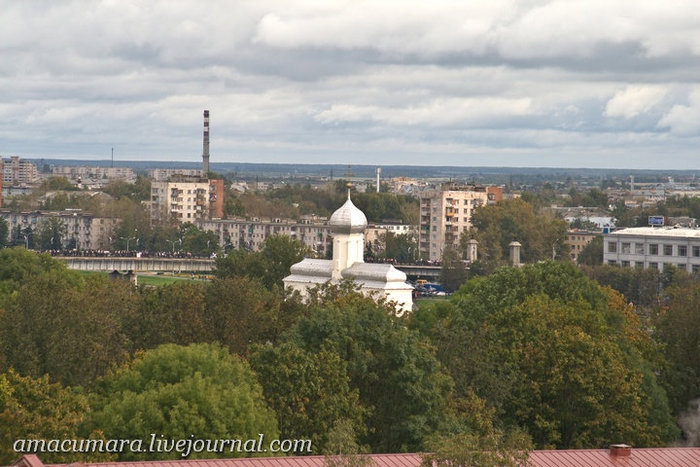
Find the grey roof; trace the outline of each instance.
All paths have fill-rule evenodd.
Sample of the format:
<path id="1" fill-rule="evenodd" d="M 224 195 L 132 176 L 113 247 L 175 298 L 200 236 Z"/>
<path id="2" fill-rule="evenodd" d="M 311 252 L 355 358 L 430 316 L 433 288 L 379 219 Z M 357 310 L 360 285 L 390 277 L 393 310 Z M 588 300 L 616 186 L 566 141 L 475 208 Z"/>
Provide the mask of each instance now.
<path id="1" fill-rule="evenodd" d="M 347 234 L 352 233 L 361 233 L 367 228 L 367 219 L 364 213 L 353 204 L 348 193 L 348 199 L 341 207 L 332 214 L 329 223 L 334 234 L 335 233 Z"/>
<path id="2" fill-rule="evenodd" d="M 687 238 L 696 238 L 700 237 L 700 229 L 692 228 L 672 227 L 639 227 L 627 228 L 611 232 L 609 235 L 614 236 L 653 236 L 664 237 Z"/>
<path id="3" fill-rule="evenodd" d="M 390 264 L 386 264 L 364 263 L 356 262 L 348 268 L 342 271 L 341 274 L 344 279 L 351 279 L 366 287 L 384 289 L 413 289 L 410 285 L 405 283 L 407 275 Z"/>
<path id="4" fill-rule="evenodd" d="M 329 279 L 331 278 L 331 271 L 334 263 L 328 259 L 319 259 L 305 258 L 292 266 L 290 270 L 292 276 L 311 276 Z"/>

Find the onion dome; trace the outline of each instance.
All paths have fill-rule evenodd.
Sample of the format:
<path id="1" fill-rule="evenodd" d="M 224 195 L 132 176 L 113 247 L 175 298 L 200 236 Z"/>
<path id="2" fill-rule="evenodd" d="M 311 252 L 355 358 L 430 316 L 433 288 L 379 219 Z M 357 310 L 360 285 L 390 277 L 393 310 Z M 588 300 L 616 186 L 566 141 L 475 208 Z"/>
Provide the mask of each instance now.
<path id="1" fill-rule="evenodd" d="M 350 191 L 348 188 L 348 199 L 341 207 L 332 214 L 329 222 L 332 232 L 339 234 L 362 233 L 368 225 L 366 215 L 354 205 L 350 198 Z"/>

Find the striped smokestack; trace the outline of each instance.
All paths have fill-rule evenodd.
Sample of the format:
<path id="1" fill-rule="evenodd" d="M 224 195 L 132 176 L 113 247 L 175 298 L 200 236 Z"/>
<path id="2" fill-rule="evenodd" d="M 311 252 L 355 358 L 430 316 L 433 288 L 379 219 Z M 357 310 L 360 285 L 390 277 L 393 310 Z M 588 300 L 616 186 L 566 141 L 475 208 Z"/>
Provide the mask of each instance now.
<path id="1" fill-rule="evenodd" d="M 204 115 L 203 140 L 203 152 L 202 159 L 203 157 L 202 175 L 206 178 L 209 171 L 209 120 L 209 110 L 204 110 L 203 117 Z"/>

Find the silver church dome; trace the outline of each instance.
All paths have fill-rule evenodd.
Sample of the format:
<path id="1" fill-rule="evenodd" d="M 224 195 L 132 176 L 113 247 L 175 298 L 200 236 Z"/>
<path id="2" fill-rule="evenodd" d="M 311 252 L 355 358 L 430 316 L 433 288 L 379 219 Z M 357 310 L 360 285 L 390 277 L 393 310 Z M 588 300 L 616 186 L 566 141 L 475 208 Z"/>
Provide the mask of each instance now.
<path id="1" fill-rule="evenodd" d="M 329 222 L 333 233 L 345 234 L 356 233 L 363 233 L 368 224 L 365 214 L 353 204 L 350 198 L 350 194 L 348 189 L 348 199 L 343 205 L 332 214 Z"/>

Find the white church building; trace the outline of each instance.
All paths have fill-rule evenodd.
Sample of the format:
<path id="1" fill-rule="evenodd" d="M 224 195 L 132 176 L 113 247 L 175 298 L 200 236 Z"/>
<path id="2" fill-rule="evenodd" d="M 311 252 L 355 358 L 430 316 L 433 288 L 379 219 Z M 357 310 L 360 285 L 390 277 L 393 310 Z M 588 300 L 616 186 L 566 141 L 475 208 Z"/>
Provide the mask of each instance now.
<path id="1" fill-rule="evenodd" d="M 348 190 L 348 200 L 332 214 L 329 222 L 333 236 L 333 260 L 307 258 L 291 266 L 291 274 L 283 279 L 284 285 L 300 292 L 302 296 L 306 295 L 308 289 L 327 282 L 336 283 L 344 279 L 352 280 L 359 286 L 362 293 L 379 298 L 383 297 L 397 304 L 396 309 L 398 315 L 412 311 L 412 295 L 413 287 L 406 282 L 406 275 L 390 264 L 365 263 L 363 259 L 364 247 L 364 232 L 368 224 L 365 214 L 354 205 L 350 198 L 350 190 Z"/>

